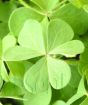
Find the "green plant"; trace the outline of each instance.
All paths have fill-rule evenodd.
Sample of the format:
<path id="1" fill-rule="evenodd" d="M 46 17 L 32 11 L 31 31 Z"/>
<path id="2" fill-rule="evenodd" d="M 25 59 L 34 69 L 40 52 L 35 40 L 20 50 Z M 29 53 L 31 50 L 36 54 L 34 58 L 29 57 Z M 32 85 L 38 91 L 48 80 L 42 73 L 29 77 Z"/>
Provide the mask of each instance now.
<path id="1" fill-rule="evenodd" d="M 2 14 L 0 16 L 0 28 L 1 26 L 0 32 L 1 36 L 0 37 L 0 79 L 0 90 L 1 88 L 0 95 L 1 103 L 4 105 L 60 105 L 87 105 L 88 99 L 88 70 L 87 72 L 88 62 L 87 64 L 88 58 L 87 59 L 88 50 L 87 52 L 88 42 L 87 38 L 88 30 L 88 1 L 86 0 L 46 0 L 48 1 L 42 0 L 12 0 L 8 1 L 1 1 L 0 5 L 0 10 Z M 5 24 L 5 28 L 3 31 L 3 25 L 1 24 Z"/>

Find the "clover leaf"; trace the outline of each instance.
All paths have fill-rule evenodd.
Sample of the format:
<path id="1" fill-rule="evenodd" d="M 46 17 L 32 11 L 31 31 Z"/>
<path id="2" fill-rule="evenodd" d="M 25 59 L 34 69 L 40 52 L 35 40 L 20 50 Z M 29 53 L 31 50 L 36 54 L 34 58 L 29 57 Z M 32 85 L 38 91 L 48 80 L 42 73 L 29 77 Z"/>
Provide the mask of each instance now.
<path id="1" fill-rule="evenodd" d="M 6 50 L 14 46 L 15 46 L 16 42 L 16 41 L 15 37 L 9 34 L 6 36 L 1 40 L 0 41 L 0 72 L 2 77 L 5 81 L 9 81 L 9 79 L 7 71 L 5 65 L 5 59 L 4 61 L 3 56 Z"/>
<path id="2" fill-rule="evenodd" d="M 65 22 L 63 20 L 57 19 L 50 21 L 50 23 L 48 24 L 46 44 L 44 42 L 44 36 L 42 30 L 42 26 L 38 21 L 30 19 L 28 19 L 25 23 L 22 29 L 19 34 L 18 39 L 19 46 L 14 47 L 7 50 L 4 54 L 4 59 L 8 61 L 17 61 L 24 60 L 32 58 L 39 56 L 41 56 L 40 60 L 39 60 L 25 73 L 24 78 L 24 85 L 27 90 L 32 93 L 37 93 L 41 91 L 41 92 L 49 88 L 49 83 L 51 84 L 53 88 L 58 89 L 60 89 L 64 87 L 69 83 L 71 75 L 70 67 L 69 66 L 64 60 L 58 59 L 53 57 L 53 55 L 63 55 L 67 57 L 72 57 L 77 55 L 75 54 L 79 54 L 83 52 L 84 50 L 84 46 L 81 41 L 77 40 L 72 40 L 72 39 L 74 35 L 72 28 Z"/>
<path id="3" fill-rule="evenodd" d="M 27 91 L 24 96 L 24 101 L 25 99 L 24 104 L 25 105 L 30 105 L 28 104 L 35 105 L 42 105 L 40 104 L 44 105 L 48 105 L 51 99 L 52 92 L 51 91 L 51 87 L 49 86 L 48 90 L 47 90 L 43 92 L 37 93 L 39 94 L 34 94 L 30 93 Z"/>

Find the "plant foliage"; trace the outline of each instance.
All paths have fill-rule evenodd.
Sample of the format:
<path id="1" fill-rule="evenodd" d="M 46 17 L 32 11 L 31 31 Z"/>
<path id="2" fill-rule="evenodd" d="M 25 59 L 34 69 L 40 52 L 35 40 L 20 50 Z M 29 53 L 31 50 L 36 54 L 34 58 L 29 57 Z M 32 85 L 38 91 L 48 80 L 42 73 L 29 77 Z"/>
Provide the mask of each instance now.
<path id="1" fill-rule="evenodd" d="M 30 0 L 2 0 L 0 3 L 0 60 L 0 105 L 87 105 L 88 103 L 88 48 L 88 9 L 88 1 L 86 0 Z"/>

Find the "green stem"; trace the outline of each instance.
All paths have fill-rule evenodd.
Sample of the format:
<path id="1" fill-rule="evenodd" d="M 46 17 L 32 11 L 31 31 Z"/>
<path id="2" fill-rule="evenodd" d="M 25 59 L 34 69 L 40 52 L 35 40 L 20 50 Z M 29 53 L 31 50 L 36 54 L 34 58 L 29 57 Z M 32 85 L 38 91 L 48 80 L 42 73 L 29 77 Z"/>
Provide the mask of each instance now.
<path id="1" fill-rule="evenodd" d="M 25 2 L 23 0 L 19 0 L 20 4 L 22 4 L 24 7 L 29 8 L 29 5 Z"/>
<path id="2" fill-rule="evenodd" d="M 62 1 L 58 4 L 57 4 L 56 8 L 53 9 L 55 10 L 65 4 L 68 0 L 64 0 Z"/>
<path id="3" fill-rule="evenodd" d="M 77 100 L 83 96 L 84 95 L 76 94 L 70 98 L 67 102 L 68 105 L 70 105 Z"/>

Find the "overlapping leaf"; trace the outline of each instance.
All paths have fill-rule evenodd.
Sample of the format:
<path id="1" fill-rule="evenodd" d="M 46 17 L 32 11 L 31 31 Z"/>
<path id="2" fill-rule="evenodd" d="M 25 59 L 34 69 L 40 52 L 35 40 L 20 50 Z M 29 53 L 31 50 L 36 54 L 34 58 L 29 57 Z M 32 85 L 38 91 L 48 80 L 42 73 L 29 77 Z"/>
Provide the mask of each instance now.
<path id="1" fill-rule="evenodd" d="M 28 8 L 23 7 L 19 8 L 12 12 L 12 13 L 9 20 L 9 27 L 10 31 L 13 35 L 18 36 L 21 30 L 21 29 L 23 26 L 26 20 L 30 18 L 35 19 L 39 21 L 41 21 L 43 17 L 43 16 L 38 13 L 33 9 L 29 8 Z"/>
<path id="2" fill-rule="evenodd" d="M 69 57 L 71 57 L 75 56 L 75 55 L 83 52 L 84 48 L 83 43 L 77 40 L 71 41 L 73 37 L 74 34 L 70 26 L 65 22 L 59 19 L 52 20 L 49 24 L 48 27 L 46 34 L 48 36 L 44 39 L 42 28 L 41 24 L 37 21 L 36 20 L 28 19 L 25 23 L 22 29 L 19 34 L 18 41 L 20 45 L 7 50 L 4 54 L 4 59 L 8 61 L 15 61 L 24 60 L 39 56 L 44 56 L 44 58 L 42 58 L 32 67 L 27 71 L 24 77 L 24 83 L 25 87 L 28 91 L 33 93 L 37 93 L 46 89 L 47 89 L 48 85 L 48 80 L 54 89 L 60 89 L 66 86 L 70 79 L 71 75 L 70 69 L 66 62 L 52 58 L 52 55 L 59 54 Z M 47 43 L 45 44 L 44 42 L 46 38 L 46 40 Z M 46 63 L 43 62 L 47 61 L 46 62 Z M 49 81 L 48 79 L 49 77 Z M 37 52 L 39 53 L 36 53 Z M 42 65 L 43 64 L 45 65 Z"/>
<path id="3" fill-rule="evenodd" d="M 14 46 L 15 46 L 16 42 L 16 38 L 15 40 L 14 36 L 8 34 L 8 35 L 3 38 L 0 43 L 0 54 L 1 52 L 0 57 L 0 72 L 3 80 L 8 81 L 9 81 L 9 77 L 5 66 L 5 59 L 3 59 L 4 52 L 8 49 Z"/>
<path id="4" fill-rule="evenodd" d="M 66 5 L 61 8 L 59 8 L 54 12 L 53 13 L 51 16 L 51 19 L 54 19 L 59 18 L 65 20 L 70 26 L 71 24 L 71 26 L 74 31 L 74 33 L 79 34 L 80 35 L 81 33 L 81 35 L 85 33 L 87 31 L 88 27 L 88 15 L 83 9 L 79 9 L 71 4 L 70 3 Z"/>

